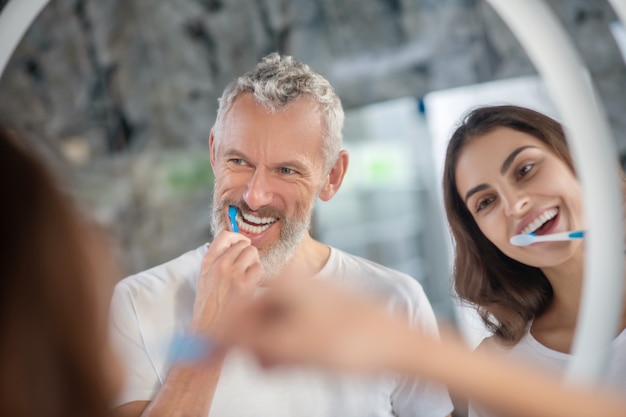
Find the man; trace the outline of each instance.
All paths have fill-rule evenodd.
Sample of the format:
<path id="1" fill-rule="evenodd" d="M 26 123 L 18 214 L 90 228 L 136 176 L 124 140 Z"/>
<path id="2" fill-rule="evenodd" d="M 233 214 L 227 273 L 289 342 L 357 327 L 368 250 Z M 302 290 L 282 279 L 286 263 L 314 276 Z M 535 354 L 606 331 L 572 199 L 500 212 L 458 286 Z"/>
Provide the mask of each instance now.
<path id="1" fill-rule="evenodd" d="M 113 337 L 127 369 L 126 387 L 116 410 L 123 416 L 342 416 L 425 416 L 442 417 L 451 412 L 452 407 L 446 391 L 421 381 L 408 380 L 394 376 L 378 376 L 365 379 L 346 375 L 333 375 L 309 368 L 292 368 L 266 372 L 246 352 L 234 350 L 205 362 L 171 361 L 165 347 L 178 333 L 219 337 L 228 309 L 249 299 L 267 283 L 277 279 L 334 279 L 357 291 L 366 291 L 388 300 L 391 308 L 405 311 L 413 322 L 434 328 L 434 315 L 420 285 L 410 277 L 345 253 L 314 240 L 309 233 L 312 210 L 316 198 L 326 201 L 332 198 L 340 187 L 348 165 L 348 154 L 341 149 L 341 133 L 344 116 L 340 101 L 327 81 L 304 64 L 274 53 L 266 57 L 252 70 L 229 85 L 221 97 L 216 121 L 209 138 L 211 161 L 215 176 L 213 207 L 213 242 L 169 262 L 125 279 L 117 285 L 111 306 Z M 230 206 L 236 207 L 237 234 L 232 231 L 228 216 Z"/>

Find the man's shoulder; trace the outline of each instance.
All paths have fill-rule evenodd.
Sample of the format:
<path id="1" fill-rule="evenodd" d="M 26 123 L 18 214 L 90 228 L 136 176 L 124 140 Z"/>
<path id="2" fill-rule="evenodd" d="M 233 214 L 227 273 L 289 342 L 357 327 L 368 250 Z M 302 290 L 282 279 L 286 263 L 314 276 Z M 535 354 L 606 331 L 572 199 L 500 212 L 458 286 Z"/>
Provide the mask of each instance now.
<path id="1" fill-rule="evenodd" d="M 363 291 L 377 299 L 384 301 L 389 309 L 394 312 L 406 314 L 412 324 L 419 324 L 425 328 L 436 332 L 436 322 L 433 310 L 429 300 L 421 284 L 414 278 L 408 274 L 380 264 L 376 262 L 333 248 L 333 255 L 336 268 L 337 278 L 341 285 L 346 285 L 359 291 Z"/>
<path id="2" fill-rule="evenodd" d="M 155 293 L 172 291 L 173 288 L 188 284 L 194 287 L 199 273 L 203 255 L 206 251 L 206 245 L 187 252 L 173 259 L 153 267 L 126 277 L 117 283 L 115 289 L 116 292 L 128 292 L 135 296 L 141 294 L 145 296 L 154 296 Z"/>
<path id="3" fill-rule="evenodd" d="M 421 300 L 426 298 L 422 287 L 418 280 L 408 274 L 373 261 L 332 247 L 337 265 L 337 272 L 342 275 L 341 279 L 348 280 L 360 286 L 366 287 L 391 295 L 402 295 L 411 300 Z"/>
<path id="4" fill-rule="evenodd" d="M 357 255 L 351 254 L 333 247 L 332 249 L 338 261 L 343 269 L 358 269 L 362 271 L 367 275 L 377 278 L 397 280 L 414 282 L 419 284 L 416 279 L 406 273 L 381 264 Z"/>

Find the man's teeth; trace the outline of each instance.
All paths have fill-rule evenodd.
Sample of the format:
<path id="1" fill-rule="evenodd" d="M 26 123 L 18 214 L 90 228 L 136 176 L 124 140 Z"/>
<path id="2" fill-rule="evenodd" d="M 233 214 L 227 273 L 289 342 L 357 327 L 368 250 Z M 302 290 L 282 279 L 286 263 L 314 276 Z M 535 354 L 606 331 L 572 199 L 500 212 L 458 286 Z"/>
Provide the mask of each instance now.
<path id="1" fill-rule="evenodd" d="M 268 229 L 272 224 L 279 219 L 275 217 L 261 217 L 255 216 L 251 214 L 238 212 L 236 217 L 239 228 L 244 231 L 248 233 L 254 234 L 258 234 Z"/>
<path id="2" fill-rule="evenodd" d="M 548 221 L 552 219 L 557 215 L 558 211 L 556 208 L 554 208 L 547 211 L 540 216 L 532 222 L 522 230 L 522 234 L 526 234 L 531 233 L 535 231 Z"/>

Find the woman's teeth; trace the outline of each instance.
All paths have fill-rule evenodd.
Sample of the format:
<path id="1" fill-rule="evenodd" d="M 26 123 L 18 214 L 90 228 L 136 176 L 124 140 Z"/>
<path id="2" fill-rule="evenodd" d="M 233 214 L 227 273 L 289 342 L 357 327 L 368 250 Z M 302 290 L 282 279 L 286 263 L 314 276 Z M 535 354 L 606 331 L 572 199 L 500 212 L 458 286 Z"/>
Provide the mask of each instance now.
<path id="1" fill-rule="evenodd" d="M 531 233 L 535 231 L 548 221 L 554 218 L 558 213 L 558 209 L 554 208 L 545 212 L 540 216 L 528 225 L 522 230 L 522 234 L 526 234 Z"/>

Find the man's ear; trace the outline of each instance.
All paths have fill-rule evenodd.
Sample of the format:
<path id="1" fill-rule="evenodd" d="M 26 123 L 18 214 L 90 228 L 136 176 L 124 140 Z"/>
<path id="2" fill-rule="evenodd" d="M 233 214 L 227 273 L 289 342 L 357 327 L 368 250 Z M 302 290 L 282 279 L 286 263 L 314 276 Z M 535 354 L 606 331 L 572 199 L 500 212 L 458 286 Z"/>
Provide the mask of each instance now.
<path id="1" fill-rule="evenodd" d="M 214 129 L 212 128 L 210 132 L 209 141 L 210 156 L 210 160 L 212 168 L 216 167 L 215 166 L 215 158 L 216 148 L 215 150 L 216 145 L 215 142 Z"/>
<path id="2" fill-rule="evenodd" d="M 342 150 L 339 155 L 335 163 L 331 169 L 325 180 L 325 183 L 319 194 L 319 198 L 323 201 L 328 201 L 334 196 L 339 189 L 341 185 L 347 170 L 349 162 L 349 156 L 347 150 Z"/>

